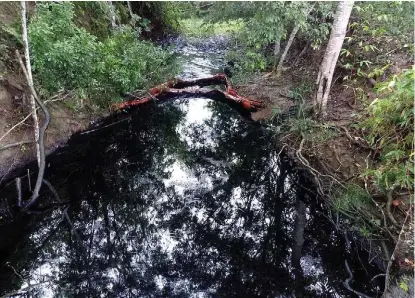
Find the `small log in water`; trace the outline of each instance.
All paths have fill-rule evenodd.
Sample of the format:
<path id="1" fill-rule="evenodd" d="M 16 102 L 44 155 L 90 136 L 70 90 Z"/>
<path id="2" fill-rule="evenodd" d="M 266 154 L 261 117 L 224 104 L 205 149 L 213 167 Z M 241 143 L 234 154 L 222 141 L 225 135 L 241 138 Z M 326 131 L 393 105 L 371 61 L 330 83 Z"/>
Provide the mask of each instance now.
<path id="1" fill-rule="evenodd" d="M 114 111 L 140 105 L 155 100 L 162 100 L 175 99 L 179 97 L 188 98 L 186 97 L 200 96 L 209 98 L 213 100 L 218 100 L 238 107 L 238 109 L 248 112 L 254 112 L 264 107 L 263 103 L 259 101 L 246 98 L 240 95 L 231 86 L 226 75 L 221 73 L 214 76 L 206 78 L 189 80 L 174 79 L 150 89 L 147 96 L 142 97 L 111 105 L 111 111 Z M 225 91 L 219 90 L 218 89 L 210 90 L 201 89 L 201 87 L 212 86 L 214 85 L 225 85 L 226 89 Z"/>

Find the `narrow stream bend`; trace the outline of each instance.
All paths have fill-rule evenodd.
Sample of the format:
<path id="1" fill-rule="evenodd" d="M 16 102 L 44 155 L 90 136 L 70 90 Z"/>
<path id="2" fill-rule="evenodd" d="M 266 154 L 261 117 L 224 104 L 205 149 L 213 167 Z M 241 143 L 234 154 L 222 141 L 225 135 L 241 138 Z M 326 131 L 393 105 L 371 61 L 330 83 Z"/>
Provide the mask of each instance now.
<path id="1" fill-rule="evenodd" d="M 59 200 L 46 187 L 42 187 L 42 200 L 38 209 L 44 211 L 39 214 L 14 214 L 10 202 L 17 200 L 14 184 L 10 183 L 0 191 L 1 202 L 0 249 L 0 295 L 25 290 L 40 297 L 306 297 L 355 297 L 343 284 L 349 276 L 343 263 L 347 259 L 355 278 L 350 284 L 357 290 L 373 295 L 381 288 L 369 281 L 378 271 L 368 263 L 369 256 L 360 251 L 347 249 L 343 238 L 329 221 L 315 197 L 312 184 L 300 173 L 294 170 L 291 161 L 283 155 L 278 156 L 272 132 L 246 122 L 226 104 L 201 98 L 193 98 L 156 104 L 152 103 L 104 120 L 97 128 L 75 135 L 67 145 L 47 158 L 46 178 L 57 189 Z M 207 76 L 217 73 L 221 65 L 220 48 L 204 49 L 186 44 L 179 51 L 184 69 L 182 78 Z M 28 179 L 22 179 L 23 184 L 27 189 Z"/>

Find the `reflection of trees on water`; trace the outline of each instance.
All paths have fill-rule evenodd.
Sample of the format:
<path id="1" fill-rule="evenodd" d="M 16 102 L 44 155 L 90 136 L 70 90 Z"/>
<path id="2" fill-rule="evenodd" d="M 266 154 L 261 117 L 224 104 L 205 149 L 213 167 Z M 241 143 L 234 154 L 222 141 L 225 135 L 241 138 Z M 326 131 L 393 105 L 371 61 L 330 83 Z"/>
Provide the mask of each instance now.
<path id="1" fill-rule="evenodd" d="M 18 289 L 30 279 L 38 283 L 53 280 L 52 284 L 44 283 L 36 288 L 51 289 L 68 297 L 138 297 L 187 297 L 193 295 L 232 297 L 269 297 L 288 296 L 299 288 L 304 296 L 332 297 L 331 293 L 344 291 L 340 281 L 345 275 L 340 254 L 330 260 L 330 250 L 340 245 L 314 204 L 306 208 L 307 198 L 302 189 L 290 181 L 304 182 L 302 177 L 292 172 L 288 160 L 278 158 L 266 132 L 241 121 L 226 105 L 213 103 L 210 107 L 214 116 L 206 121 L 206 125 L 192 124 L 186 131 L 186 142 L 176 129 L 183 120 L 184 114 L 174 106 L 160 107 L 146 107 L 130 120 L 73 140 L 72 149 L 51 157 L 48 178 L 56 187 L 63 201 L 73 201 L 67 212 L 76 229 L 77 235 L 63 218 L 61 209 L 22 219 L 2 226 L 18 233 L 7 258 L 3 258 L 1 268 L 1 293 Z M 301 250 L 316 262 L 320 275 L 298 272 Z M 172 185 L 166 182 L 174 178 L 173 168 L 176 163 L 184 166 L 188 179 Z M 301 234 L 301 228 L 305 232 L 293 240 L 293 234 Z M 33 271 L 42 267 L 42 273 Z M 43 202 L 53 200 L 44 197 Z M 5 265 L 8 260 L 13 267 Z M 22 280 L 13 270 L 23 276 Z M 209 133 L 202 132 L 208 127 Z"/>

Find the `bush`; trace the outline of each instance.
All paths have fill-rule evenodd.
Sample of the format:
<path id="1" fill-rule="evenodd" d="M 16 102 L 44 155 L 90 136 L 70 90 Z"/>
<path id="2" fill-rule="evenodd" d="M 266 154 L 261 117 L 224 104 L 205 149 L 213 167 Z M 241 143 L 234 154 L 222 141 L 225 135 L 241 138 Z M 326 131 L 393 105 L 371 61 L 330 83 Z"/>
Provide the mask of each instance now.
<path id="1" fill-rule="evenodd" d="M 81 97 L 87 97 L 101 107 L 105 107 L 121 93 L 146 88 L 151 84 L 165 79 L 172 74 L 172 65 L 168 63 L 171 55 L 150 43 L 139 39 L 139 33 L 128 26 L 119 27 L 112 35 L 101 41 L 83 28 L 78 27 L 74 22 L 74 5 L 68 2 L 61 3 L 39 3 L 36 14 L 29 26 L 29 38 L 32 49 L 33 69 L 38 82 L 50 95 L 61 89 L 73 90 Z"/>
<path id="2" fill-rule="evenodd" d="M 373 147 L 380 152 L 379 164 L 376 168 L 368 170 L 365 175 L 373 180 L 376 186 L 383 190 L 398 188 L 412 190 L 413 186 L 414 163 L 413 162 L 414 155 L 413 146 L 414 134 L 413 130 L 414 122 L 413 106 L 414 92 L 414 69 L 403 71 L 400 75 L 395 75 L 386 82 L 377 85 L 377 94 L 382 97 L 372 102 L 367 109 L 367 113 L 364 120 L 360 125 L 361 129 L 365 132 L 367 142 Z"/>

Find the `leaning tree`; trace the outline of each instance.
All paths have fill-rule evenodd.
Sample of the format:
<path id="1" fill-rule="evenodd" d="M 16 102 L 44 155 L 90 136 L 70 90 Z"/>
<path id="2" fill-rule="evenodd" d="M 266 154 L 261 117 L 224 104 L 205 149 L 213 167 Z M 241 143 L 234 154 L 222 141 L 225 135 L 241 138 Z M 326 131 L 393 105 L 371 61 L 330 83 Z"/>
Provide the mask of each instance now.
<path id="1" fill-rule="evenodd" d="M 315 116 L 319 118 L 325 118 L 327 114 L 327 103 L 332 81 L 334 71 L 346 33 L 349 18 L 353 7 L 354 1 L 340 1 L 338 5 L 330 37 L 318 75 L 316 84 L 318 85 L 317 93 L 313 104 Z"/>

